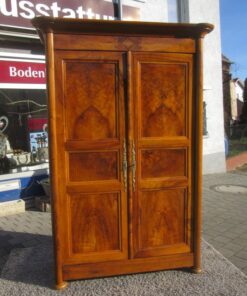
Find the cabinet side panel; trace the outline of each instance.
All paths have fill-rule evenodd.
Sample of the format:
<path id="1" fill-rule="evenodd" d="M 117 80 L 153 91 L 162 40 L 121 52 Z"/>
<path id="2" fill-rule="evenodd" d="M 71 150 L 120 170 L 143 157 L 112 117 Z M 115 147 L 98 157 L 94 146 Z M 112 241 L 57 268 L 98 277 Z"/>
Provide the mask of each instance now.
<path id="1" fill-rule="evenodd" d="M 194 102 L 196 111 L 194 115 L 194 121 L 195 123 L 193 133 L 194 131 L 194 151 L 193 149 L 194 157 L 194 170 L 195 174 L 193 179 L 194 199 L 194 205 L 195 203 L 194 212 L 194 250 L 195 254 L 194 259 L 194 271 L 198 273 L 201 272 L 201 239 L 202 217 L 202 166 L 203 144 L 203 39 L 199 38 L 197 41 L 197 53 L 195 57 L 195 66 L 196 64 L 195 77 L 196 82 L 195 89 L 195 98 Z"/>
<path id="2" fill-rule="evenodd" d="M 50 172 L 51 193 L 52 215 L 52 219 L 54 246 L 55 265 L 56 285 L 58 289 L 67 284 L 65 284 L 62 272 L 63 262 L 63 250 L 59 247 L 62 243 L 65 232 L 64 231 L 64 224 L 60 219 L 63 210 L 63 201 L 61 197 L 63 194 L 63 189 L 60 185 L 62 179 L 62 175 L 58 173 L 61 169 L 60 163 L 58 157 L 58 151 L 63 141 L 63 131 L 59 127 L 57 122 L 61 121 L 62 114 L 59 111 L 60 102 L 57 98 L 57 93 L 56 86 L 61 84 L 61 76 L 57 76 L 55 73 L 55 61 L 56 55 L 54 52 L 54 36 L 52 33 L 48 33 L 46 37 L 47 71 L 48 84 L 47 82 L 48 90 L 49 122 L 48 126 L 49 130 L 48 137 L 49 135 L 49 150 Z"/>

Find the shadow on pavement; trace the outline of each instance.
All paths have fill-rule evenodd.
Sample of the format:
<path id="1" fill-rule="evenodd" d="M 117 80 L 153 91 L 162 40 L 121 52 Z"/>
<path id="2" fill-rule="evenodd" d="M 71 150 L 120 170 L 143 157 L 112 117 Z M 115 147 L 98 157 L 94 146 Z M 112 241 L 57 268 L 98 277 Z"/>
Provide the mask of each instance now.
<path id="1" fill-rule="evenodd" d="M 6 261 L 2 263 L 1 270 L 1 278 L 5 280 L 41 286 L 51 288 L 54 286 L 54 275 L 53 250 L 52 237 L 43 235 L 16 232 L 0 231 L 0 252 L 6 256 Z"/>

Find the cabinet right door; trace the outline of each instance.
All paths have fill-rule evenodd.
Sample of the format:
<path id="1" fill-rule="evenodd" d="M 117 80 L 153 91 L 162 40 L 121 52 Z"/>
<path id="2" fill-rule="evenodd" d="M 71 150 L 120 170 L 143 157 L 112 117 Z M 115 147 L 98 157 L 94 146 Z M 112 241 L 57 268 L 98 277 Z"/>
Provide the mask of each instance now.
<path id="1" fill-rule="evenodd" d="M 136 162 L 135 185 L 132 196 L 132 218 L 131 233 L 132 237 L 131 258 L 142 258 L 192 252 L 192 209 L 191 178 L 192 156 L 191 150 L 192 146 L 192 122 L 193 56 L 189 54 L 157 53 L 137 53 L 132 54 L 131 62 L 132 66 L 132 92 L 131 102 L 133 117 L 133 135 L 136 152 Z"/>

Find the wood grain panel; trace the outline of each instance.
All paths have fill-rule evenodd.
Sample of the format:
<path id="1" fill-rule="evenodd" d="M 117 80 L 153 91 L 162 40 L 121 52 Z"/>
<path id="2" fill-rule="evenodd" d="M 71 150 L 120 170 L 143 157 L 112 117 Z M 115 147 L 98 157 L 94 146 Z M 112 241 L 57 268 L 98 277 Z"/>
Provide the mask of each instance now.
<path id="1" fill-rule="evenodd" d="M 144 258 L 162 256 L 172 254 L 187 253 L 191 251 L 191 159 L 191 122 L 190 118 L 192 97 L 192 87 L 191 72 L 193 68 L 193 59 L 192 55 L 161 53 L 152 53 L 133 53 L 133 75 L 136 81 L 133 85 L 134 115 L 134 126 L 137 168 L 136 173 L 136 186 L 134 192 L 132 217 L 133 221 L 132 233 L 133 239 L 131 258 Z"/>
<path id="2" fill-rule="evenodd" d="M 109 180 L 118 179 L 118 151 L 99 151 L 95 152 L 91 151 L 89 152 L 81 152 L 69 153 L 69 181 L 90 181 L 105 180 Z"/>
<path id="3" fill-rule="evenodd" d="M 146 191 L 140 192 L 140 210 L 139 217 L 140 221 L 138 235 L 139 233 L 139 249 L 141 250 L 158 248 L 178 244 L 185 243 L 186 239 L 185 235 L 186 231 L 186 197 L 184 189 L 177 188 L 175 189 L 171 189 L 151 191 Z"/>
<path id="4" fill-rule="evenodd" d="M 145 51 L 158 52 L 162 51 L 169 52 L 174 52 L 195 53 L 195 44 L 194 40 L 190 39 L 182 38 L 176 39 L 172 38 L 152 37 L 146 37 L 138 36 L 134 37 L 130 36 L 123 37 L 115 36 L 102 36 L 96 35 L 94 36 L 84 35 L 83 38 L 78 38 L 78 36 L 73 34 L 67 35 L 63 34 L 55 35 L 55 48 L 60 49 L 81 50 L 79 49 L 88 50 L 103 50 L 130 51 Z"/>
<path id="5" fill-rule="evenodd" d="M 70 199 L 71 235 L 72 253 L 83 253 L 102 252 L 112 250 L 119 250 L 121 247 L 121 243 L 119 229 L 120 222 L 119 209 L 119 198 L 117 193 L 106 193 L 102 194 L 75 194 Z"/>
<path id="6" fill-rule="evenodd" d="M 141 177 L 145 179 L 146 178 L 152 178 L 182 176 L 186 176 L 186 149 L 151 149 L 149 150 L 141 150 Z"/>
<path id="7" fill-rule="evenodd" d="M 190 146 L 191 142 L 189 138 L 188 137 L 180 136 L 178 137 L 167 137 L 147 138 L 143 138 L 138 141 L 139 147 L 140 148 L 153 148 L 151 147 L 160 148 L 165 148 L 165 147 L 169 148 L 173 148 L 186 147 Z"/>
<path id="8" fill-rule="evenodd" d="M 144 137 L 184 136 L 186 131 L 185 117 L 186 81 L 186 64 L 155 62 L 140 62 L 139 66 L 140 70 L 140 74 L 141 116 L 142 120 L 141 127 L 141 136 Z"/>
<path id="9" fill-rule="evenodd" d="M 139 187 L 146 190 L 151 190 L 149 189 L 156 190 L 162 188 L 162 189 L 166 188 L 179 187 L 186 187 L 190 185 L 190 181 L 189 178 L 181 176 L 181 177 L 175 176 L 177 177 L 165 177 L 154 179 L 155 178 L 145 179 L 141 179 L 139 183 Z"/>
<path id="10" fill-rule="evenodd" d="M 61 255 L 63 264 L 75 264 L 89 262 L 96 262 L 121 260 L 128 258 L 127 213 L 127 198 L 124 185 L 122 169 L 123 151 L 125 135 L 125 106 L 123 74 L 123 66 L 124 56 L 123 52 L 71 51 L 57 51 L 55 63 L 56 75 L 56 101 L 58 108 L 54 115 L 56 126 L 59 131 L 59 148 L 56 155 L 60 170 L 61 181 L 58 186 L 64 191 L 59 197 L 60 205 L 60 214 L 58 218 L 62 233 L 58 251 Z M 101 228 L 95 229 L 100 224 Z M 86 233 L 84 238 L 84 226 Z"/>
<path id="11" fill-rule="evenodd" d="M 89 192 L 96 193 L 114 191 L 120 191 L 122 188 L 122 184 L 118 181 L 120 180 L 98 180 L 100 181 L 88 182 L 89 181 L 83 182 L 70 182 L 66 187 L 67 192 L 71 195 L 75 193 L 87 192 L 88 194 Z"/>
<path id="12" fill-rule="evenodd" d="M 116 63 L 108 61 L 93 61 L 74 60 L 65 62 L 66 75 L 65 82 L 65 96 L 66 128 L 66 132 L 68 139 L 74 139 L 78 140 L 85 139 L 92 139 L 90 140 L 113 138 L 117 137 L 116 114 L 118 107 L 116 106 L 117 98 L 116 90 L 118 89 L 117 81 L 118 67 Z"/>
<path id="13" fill-rule="evenodd" d="M 99 148 L 99 147 L 102 149 L 119 149 L 121 148 L 120 141 L 117 139 L 101 139 L 103 140 L 98 140 L 94 141 L 90 140 L 82 140 L 84 141 L 72 140 L 67 141 L 64 143 L 66 151 L 70 151 L 91 150 L 95 150 Z"/>
<path id="14" fill-rule="evenodd" d="M 144 258 L 134 258 L 136 259 L 123 260 L 116 262 L 110 260 L 107 262 L 97 262 L 93 264 L 85 264 L 67 265 L 63 266 L 63 270 L 64 278 L 70 280 L 90 278 L 97 278 L 105 276 L 119 275 L 124 274 L 130 274 L 142 272 L 147 272 L 163 270 L 170 269 L 175 269 L 193 266 L 194 254 L 192 253 L 186 253 L 182 254 L 179 254 L 156 257 Z"/>

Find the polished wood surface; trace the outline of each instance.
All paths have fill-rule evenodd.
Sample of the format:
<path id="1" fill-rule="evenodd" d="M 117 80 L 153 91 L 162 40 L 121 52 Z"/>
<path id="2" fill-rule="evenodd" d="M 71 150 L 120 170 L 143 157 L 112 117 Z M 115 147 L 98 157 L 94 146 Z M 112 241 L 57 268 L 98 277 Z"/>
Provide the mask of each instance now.
<path id="1" fill-rule="evenodd" d="M 65 286 L 65 281 L 70 280 L 168 269 L 173 268 L 190 267 L 198 272 L 200 268 L 201 186 L 202 108 L 202 55 L 201 40 L 213 27 L 208 24 L 173 24 L 63 20 L 48 18 L 37 18 L 32 22 L 38 29 L 46 45 L 49 95 L 49 125 L 52 190 L 53 227 L 55 251 L 57 289 Z"/>
<path id="2" fill-rule="evenodd" d="M 63 205 L 56 219 L 63 225 L 59 239 L 61 243 L 60 251 L 62 258 L 63 264 L 75 264 L 79 262 L 95 262 L 124 259 L 128 258 L 127 213 L 127 194 L 122 165 L 124 155 L 125 127 L 124 83 L 123 79 L 124 71 L 124 55 L 120 52 L 86 52 L 60 51 L 55 53 L 55 65 L 56 113 L 55 118 L 58 135 L 55 135 L 58 145 L 57 151 L 52 151 L 57 157 L 57 164 L 60 169 L 59 175 L 60 181 L 60 201 Z"/>
<path id="3" fill-rule="evenodd" d="M 203 49 L 202 38 L 197 38 L 197 48 L 198 48 L 196 57 L 198 66 L 195 73 L 196 77 L 196 81 L 197 87 L 195 90 L 196 95 L 194 98 L 194 103 L 196 107 L 197 112 L 194 113 L 194 118 L 195 126 L 193 132 L 194 134 L 195 144 L 193 153 L 195 154 L 194 170 L 196 173 L 192 180 L 195 194 L 194 195 L 194 238 L 194 248 L 195 252 L 193 272 L 197 273 L 201 273 L 201 259 L 200 252 L 201 246 L 202 212 L 202 168 L 203 136 L 203 69 Z"/>
<path id="4" fill-rule="evenodd" d="M 117 107 L 116 92 L 119 88 L 117 84 L 117 73 L 118 71 L 116 63 L 97 60 L 89 60 L 86 53 L 84 60 L 81 55 L 81 59 L 75 54 L 73 59 L 71 60 L 64 61 L 65 88 L 64 90 L 66 99 L 64 103 L 65 113 L 66 133 L 68 139 L 73 140 L 91 139 L 93 140 L 100 139 L 115 138 L 117 137 L 116 122 L 116 111 Z"/>
<path id="5" fill-rule="evenodd" d="M 163 256 L 146 258 L 138 258 L 118 261 L 117 263 L 109 261 L 107 262 L 97 262 L 93 264 L 87 264 L 89 263 L 82 264 L 68 265 L 64 265 L 63 272 L 64 280 L 73 280 L 77 279 L 98 278 L 103 276 L 101 275 L 108 276 L 130 274 L 142 272 L 160 271 L 162 270 L 182 268 L 190 267 L 193 265 L 193 261 L 194 257 L 192 253 L 183 253 L 179 254 Z"/>
<path id="6" fill-rule="evenodd" d="M 162 42 L 162 37 L 140 36 L 102 36 L 102 34 L 95 34 L 92 36 L 88 35 L 84 35 L 83 38 L 78 38 L 78 35 L 72 34 L 60 34 L 54 36 L 54 48 L 64 50 L 96 50 L 127 51 L 131 50 L 134 51 L 164 52 L 174 52 L 195 53 L 196 49 L 194 40 L 186 38 L 166 38 L 166 42 Z M 97 38 L 97 43 L 95 43 L 95 38 Z M 62 41 L 66 38 L 66 42 Z"/>
<path id="7" fill-rule="evenodd" d="M 136 67 L 140 70 L 137 77 L 140 89 L 139 99 L 141 100 L 140 104 L 141 112 L 141 124 L 140 129 L 142 137 L 153 137 L 176 136 L 180 136 L 185 135 L 186 124 L 185 123 L 185 108 L 185 102 L 186 72 L 186 64 L 174 62 L 176 55 L 159 55 L 155 54 L 143 55 L 138 55 L 138 59 Z M 178 55 L 178 60 L 181 58 Z"/>
<path id="8" fill-rule="evenodd" d="M 196 38 L 203 37 L 210 32 L 215 27 L 211 24 L 205 23 L 194 24 L 186 23 L 169 23 L 147 22 L 125 21 L 109 21 L 90 19 L 92 20 L 76 19 L 65 18 L 41 17 L 33 18 L 32 23 L 42 35 L 44 33 L 54 32 L 60 34 L 64 32 L 68 33 L 83 34 L 89 35 L 92 34 L 113 35 L 123 36 L 126 35 L 143 35 L 160 36 L 182 38 Z"/>
<path id="9" fill-rule="evenodd" d="M 142 191 L 140 195 L 140 215 L 139 230 L 140 236 L 138 241 L 140 249 L 160 248 L 164 246 L 169 246 L 185 242 L 185 229 L 184 224 L 186 220 L 185 217 L 185 213 L 186 197 L 184 189 L 168 189 L 164 190 Z"/>
<path id="10" fill-rule="evenodd" d="M 73 253 L 86 253 L 90 258 L 90 253 L 95 253 L 113 250 L 120 250 L 121 247 L 119 229 L 119 217 L 118 209 L 120 205 L 119 202 L 119 198 L 117 193 L 105 194 L 73 194 L 70 198 L 70 217 L 77 223 L 71 223 L 71 247 Z"/>
<path id="11" fill-rule="evenodd" d="M 192 96 L 193 82 L 192 78 L 193 58 L 190 54 L 133 53 L 133 74 L 136 82 L 133 88 L 135 101 L 134 112 L 136 157 L 137 161 L 137 183 L 132 216 L 134 222 L 133 233 L 133 243 L 132 250 L 133 258 L 160 256 L 168 254 L 192 251 L 191 230 L 191 181 L 189 177 L 191 168 L 190 162 L 191 158 L 191 121 L 190 117 L 192 105 Z M 186 138 L 188 142 L 179 141 L 180 138 Z M 139 141 L 143 142 L 139 148 Z"/>
<path id="12" fill-rule="evenodd" d="M 95 152 L 77 152 L 69 153 L 69 180 L 73 182 L 74 181 L 90 181 L 105 180 L 109 180 L 118 179 L 118 151 L 108 151 L 104 152 L 100 151 Z"/>
<path id="13" fill-rule="evenodd" d="M 56 95 L 54 83 L 55 79 L 54 56 L 54 37 L 53 33 L 48 33 L 45 40 L 46 44 L 46 51 L 47 59 L 46 63 L 47 73 L 47 78 L 48 104 L 48 110 L 49 114 L 48 119 L 49 134 L 48 132 L 49 140 L 49 154 L 50 176 L 58 176 L 56 177 L 50 178 L 50 183 L 52 196 L 51 200 L 52 208 L 52 226 L 54 249 L 54 261 L 55 265 L 56 289 L 62 289 L 67 286 L 67 282 L 64 281 L 62 256 L 61 252 L 57 251 L 61 242 L 61 236 L 63 224 L 59 222 L 60 209 L 62 208 L 62 201 L 59 197 L 60 195 L 59 188 L 59 177 L 58 159 L 56 153 L 58 149 L 56 138 L 55 134 L 58 134 L 57 127 L 57 123 L 55 118 L 56 110 Z"/>
<path id="14" fill-rule="evenodd" d="M 141 178 L 144 179 L 153 178 L 166 177 L 187 176 L 186 167 L 186 160 L 187 158 L 186 153 L 186 149 L 179 149 L 175 148 L 171 149 L 156 149 L 155 150 L 147 149 L 146 150 L 142 149 L 141 152 Z"/>

